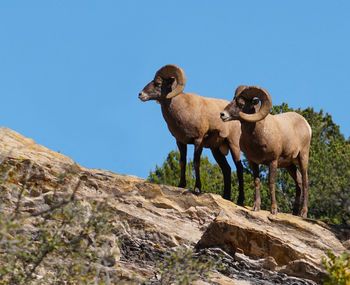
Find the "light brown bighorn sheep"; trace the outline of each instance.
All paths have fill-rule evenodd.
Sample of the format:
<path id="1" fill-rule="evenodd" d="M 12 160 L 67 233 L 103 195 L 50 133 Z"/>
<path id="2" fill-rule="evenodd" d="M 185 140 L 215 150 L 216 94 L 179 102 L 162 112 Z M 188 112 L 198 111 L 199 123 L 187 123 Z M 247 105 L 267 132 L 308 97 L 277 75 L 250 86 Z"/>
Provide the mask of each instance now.
<path id="1" fill-rule="evenodd" d="M 271 197 L 271 213 L 276 214 L 278 209 L 275 197 L 275 176 L 277 168 L 285 168 L 295 181 L 296 185 L 296 198 L 293 209 L 293 214 L 297 215 L 300 209 L 301 197 L 301 189 L 303 189 L 303 203 L 300 215 L 307 218 L 308 188 L 308 177 L 307 173 L 311 135 L 311 128 L 305 119 L 297 113 L 293 112 L 288 112 L 276 115 L 270 115 L 269 113 L 272 106 L 272 101 L 268 92 L 263 88 L 252 86 L 239 86 L 236 91 L 232 102 L 225 107 L 224 111 L 220 113 L 221 119 L 225 122 L 238 119 L 241 123 L 241 128 L 242 132 L 240 140 L 240 146 L 242 150 L 249 162 L 253 171 L 255 187 L 255 201 L 253 206 L 253 210 L 259 210 L 261 205 L 259 170 L 259 164 L 266 164 L 269 168 L 269 186 Z M 259 110 L 259 99 L 261 102 L 261 106 Z M 300 166 L 300 172 L 296 166 Z"/>
<path id="2" fill-rule="evenodd" d="M 139 99 L 143 101 L 156 100 L 160 103 L 163 116 L 167 124 L 170 131 L 175 138 L 180 152 L 180 157 L 181 175 L 179 187 L 186 187 L 186 181 L 185 173 L 186 167 L 187 144 L 194 144 L 194 165 L 196 177 L 195 188 L 195 192 L 201 192 L 200 169 L 200 158 L 203 147 L 210 148 L 215 159 L 219 165 L 223 173 L 224 179 L 224 191 L 223 198 L 231 200 L 231 169 L 225 157 L 230 149 L 232 157 L 237 169 L 237 174 L 239 182 L 239 191 L 238 204 L 242 206 L 244 201 L 243 182 L 243 170 L 239 145 L 239 139 L 241 131 L 239 121 L 227 123 L 222 122 L 218 114 L 230 102 L 222 99 L 206 98 L 195 94 L 182 92 L 185 86 L 185 73 L 181 68 L 175 65 L 166 65 L 157 71 L 153 80 L 145 86 L 143 90 L 139 93 Z"/>

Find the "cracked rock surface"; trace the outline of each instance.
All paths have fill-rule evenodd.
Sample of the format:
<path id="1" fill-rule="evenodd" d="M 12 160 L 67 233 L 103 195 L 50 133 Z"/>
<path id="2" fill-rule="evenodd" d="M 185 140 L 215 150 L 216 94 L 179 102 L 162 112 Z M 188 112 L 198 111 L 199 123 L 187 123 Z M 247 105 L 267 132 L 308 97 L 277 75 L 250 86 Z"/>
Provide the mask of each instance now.
<path id="1" fill-rule="evenodd" d="M 32 189 L 24 201 L 23 210 L 32 213 L 44 211 L 50 207 L 50 192 L 61 193 L 63 198 L 65 193 L 75 188 L 77 177 L 83 178 L 76 195 L 80 197 L 93 197 L 107 200 L 108 207 L 114 213 L 118 226 L 116 235 L 119 241 L 119 256 L 105 263 L 119 270 L 126 280 L 137 279 L 139 283 L 150 284 L 159 284 L 156 274 L 157 263 L 168 253 L 180 247 L 196 249 L 195 255 L 205 255 L 217 260 L 219 256 L 224 268 L 212 272 L 210 280 L 196 280 L 195 284 L 318 284 L 325 275 L 320 261 L 329 248 L 338 255 L 347 250 L 327 225 L 321 222 L 281 213 L 273 215 L 266 211 L 255 212 L 225 200 L 218 195 L 212 194 L 195 195 L 182 188 L 151 184 L 145 180 L 134 176 L 120 175 L 110 171 L 99 169 L 89 169 L 76 164 L 71 158 L 50 150 L 7 128 L 0 128 L 0 142 L 1 162 L 16 168 L 20 178 L 14 179 L 13 184 L 26 182 Z M 63 178 L 65 187 L 56 187 Z"/>

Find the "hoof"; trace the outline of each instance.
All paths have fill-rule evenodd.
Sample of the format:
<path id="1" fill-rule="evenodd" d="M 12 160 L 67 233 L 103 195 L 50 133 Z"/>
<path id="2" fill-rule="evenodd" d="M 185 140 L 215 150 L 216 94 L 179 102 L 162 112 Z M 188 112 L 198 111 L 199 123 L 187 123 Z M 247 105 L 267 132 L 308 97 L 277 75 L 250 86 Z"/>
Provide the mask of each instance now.
<path id="1" fill-rule="evenodd" d="M 260 209 L 260 204 L 259 206 L 254 204 L 252 208 L 252 211 L 259 211 Z"/>
<path id="2" fill-rule="evenodd" d="M 276 215 L 277 215 L 278 211 L 276 210 L 270 210 L 271 214 Z"/>
<path id="3" fill-rule="evenodd" d="M 307 211 L 308 213 L 307 209 L 302 209 L 301 213 L 300 214 L 301 217 L 303 218 L 307 218 Z"/>
<path id="4" fill-rule="evenodd" d="M 271 214 L 276 215 L 277 215 L 278 211 L 278 207 L 276 206 L 271 206 L 270 210 Z"/>
<path id="5" fill-rule="evenodd" d="M 198 195 L 201 194 L 201 190 L 200 189 L 196 187 L 194 190 L 194 194 Z"/>

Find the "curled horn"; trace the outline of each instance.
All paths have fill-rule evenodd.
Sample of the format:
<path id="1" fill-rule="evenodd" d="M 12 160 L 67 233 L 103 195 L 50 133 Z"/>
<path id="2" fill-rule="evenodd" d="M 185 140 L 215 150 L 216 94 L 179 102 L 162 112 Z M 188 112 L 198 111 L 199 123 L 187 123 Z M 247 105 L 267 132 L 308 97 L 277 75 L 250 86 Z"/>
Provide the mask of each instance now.
<path id="1" fill-rule="evenodd" d="M 184 71 L 179 67 L 175 65 L 170 64 L 164 66 L 160 69 L 159 69 L 154 77 L 159 76 L 163 78 L 166 78 L 175 77 L 177 84 L 174 90 L 167 94 L 166 98 L 171 98 L 177 95 L 182 92 L 185 87 L 186 79 Z"/>
<path id="2" fill-rule="evenodd" d="M 252 99 L 255 97 L 259 98 L 261 102 L 261 106 L 259 111 L 256 113 L 252 114 L 248 114 L 241 112 L 239 114 L 240 118 L 246 121 L 251 122 L 256 122 L 261 120 L 265 118 L 269 113 L 272 107 L 272 100 L 269 94 L 264 88 L 254 86 L 250 86 L 245 88 L 236 96 L 240 95 L 248 99 Z"/>
<path id="3" fill-rule="evenodd" d="M 245 85 L 242 85 L 238 86 L 235 92 L 234 98 L 235 97 L 241 93 L 244 89 L 249 88 L 249 86 Z"/>

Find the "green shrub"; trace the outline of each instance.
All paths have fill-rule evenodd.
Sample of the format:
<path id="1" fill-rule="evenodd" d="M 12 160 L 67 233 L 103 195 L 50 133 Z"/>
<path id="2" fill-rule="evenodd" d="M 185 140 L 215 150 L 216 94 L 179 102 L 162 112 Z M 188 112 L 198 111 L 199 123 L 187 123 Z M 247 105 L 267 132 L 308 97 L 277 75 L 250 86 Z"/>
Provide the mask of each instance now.
<path id="1" fill-rule="evenodd" d="M 335 254 L 330 251 L 329 251 L 327 256 L 329 257 L 327 258 L 323 258 L 322 261 L 323 265 L 325 266 L 329 276 L 324 282 L 325 285 L 350 285 L 350 254 L 346 253 L 344 253 L 340 256 L 336 256 Z"/>
<path id="2" fill-rule="evenodd" d="M 35 191 L 40 194 L 43 189 L 32 183 L 29 179 L 34 171 L 34 164 L 24 160 L 4 159 L 0 164 L 0 284 L 88 284 L 114 284 L 119 282 L 118 272 L 113 267 L 120 254 L 118 236 L 118 225 L 113 210 L 108 204 L 108 199 L 97 197 L 77 197 L 81 182 L 85 177 L 67 173 L 58 178 L 57 188 L 51 193 L 45 193 L 46 208 L 41 208 L 40 203 L 34 201 L 35 197 L 30 197 L 28 193 Z M 70 180 L 71 186 L 75 182 L 76 187 L 71 192 L 68 186 L 64 184 L 65 179 Z M 61 192 L 56 191 L 59 188 Z"/>
<path id="3" fill-rule="evenodd" d="M 308 171 L 309 183 L 309 217 L 316 219 L 325 219 L 337 224 L 350 224 L 350 138 L 346 139 L 330 115 L 321 111 L 317 112 L 312 108 L 292 110 L 285 102 L 281 105 L 273 107 L 272 114 L 278 114 L 293 111 L 299 112 L 308 122 L 312 129 L 312 136 Z M 148 181 L 153 183 L 177 186 L 180 180 L 180 154 L 176 151 L 171 151 L 162 165 L 149 172 Z M 275 180 L 276 199 L 280 212 L 291 213 L 295 198 L 295 183 L 285 169 L 278 169 Z M 201 171 L 202 193 L 223 194 L 223 179 L 220 167 L 216 164 L 211 162 L 207 157 L 201 157 Z M 249 165 L 243 155 L 243 162 L 245 167 L 244 178 L 245 205 L 252 206 L 254 199 L 254 185 Z M 270 197 L 268 185 L 268 168 L 260 164 L 261 194 L 262 209 L 269 210 L 270 206 Z M 195 179 L 192 160 L 188 161 L 186 175 L 187 187 L 194 190 Z M 232 184 L 232 201 L 237 201 L 238 191 L 238 184 L 236 172 L 231 174 Z"/>

